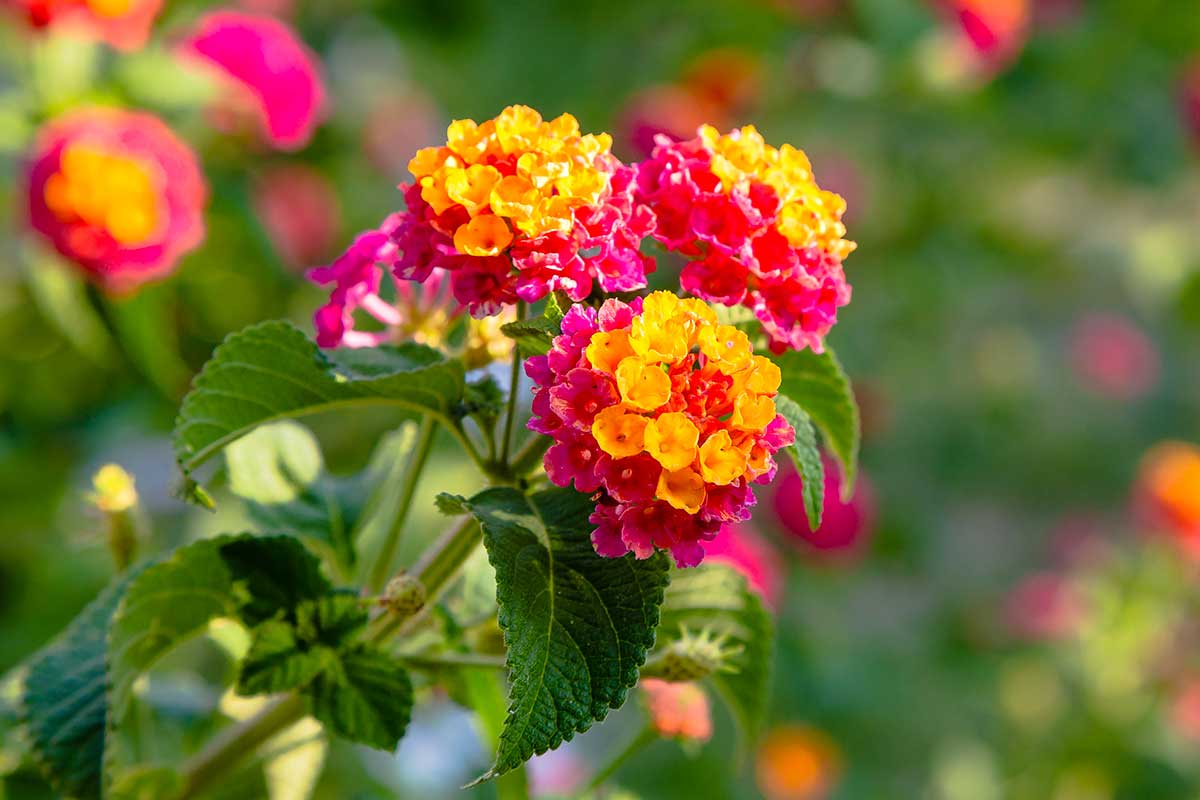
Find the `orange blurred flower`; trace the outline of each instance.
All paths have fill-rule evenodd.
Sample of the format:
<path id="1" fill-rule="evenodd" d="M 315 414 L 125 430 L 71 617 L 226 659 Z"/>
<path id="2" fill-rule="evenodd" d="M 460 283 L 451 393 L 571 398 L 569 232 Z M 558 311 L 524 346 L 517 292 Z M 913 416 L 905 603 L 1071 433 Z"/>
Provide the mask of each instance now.
<path id="1" fill-rule="evenodd" d="M 1169 441 L 1156 445 L 1143 457 L 1134 491 L 1134 510 L 1141 521 L 1153 530 L 1172 535 L 1189 554 L 1200 557 L 1200 448 L 1189 443 Z"/>
<path id="2" fill-rule="evenodd" d="M 841 758 L 836 746 L 823 732 L 802 725 L 783 725 L 770 731 L 759 750 L 756 765 L 756 775 L 759 788 L 768 800 L 821 800 L 828 796 L 839 780 L 841 771 Z"/>
<path id="3" fill-rule="evenodd" d="M 706 741 L 712 736 L 712 720 L 707 696 L 696 683 L 675 683 L 653 678 L 645 678 L 639 683 L 653 727 L 661 736 L 689 741 Z"/>
<path id="4" fill-rule="evenodd" d="M 79 32 L 89 38 L 103 41 L 120 50 L 134 50 L 143 46 L 148 38 L 152 25 L 162 6 L 162 0 L 0 0 L 0 8 L 10 8 L 25 18 L 31 27 L 38 28 L 64 28 Z"/>

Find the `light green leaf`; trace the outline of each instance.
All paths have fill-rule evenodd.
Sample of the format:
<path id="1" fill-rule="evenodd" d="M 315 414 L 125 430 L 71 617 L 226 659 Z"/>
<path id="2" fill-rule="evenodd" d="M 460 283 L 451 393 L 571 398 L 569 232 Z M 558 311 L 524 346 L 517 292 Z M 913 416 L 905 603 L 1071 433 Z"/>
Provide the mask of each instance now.
<path id="1" fill-rule="evenodd" d="M 192 499 L 197 499 L 191 472 L 226 446 L 261 424 L 327 410 L 360 408 L 366 406 L 389 406 L 432 413 L 451 424 L 463 393 L 464 373 L 461 361 L 449 360 L 433 349 L 411 343 L 400 346 L 323 352 L 290 323 L 274 321 L 251 326 L 225 339 L 196 378 L 181 407 L 174 433 L 175 453 L 188 484 L 184 491 Z"/>
<path id="2" fill-rule="evenodd" d="M 312 714 L 331 732 L 355 742 L 390 751 L 395 749 L 410 720 L 413 697 L 411 682 L 407 673 L 392 656 L 375 647 L 363 644 L 341 652 L 334 664 L 320 674 L 307 691 L 311 704 Z"/>
<path id="3" fill-rule="evenodd" d="M 629 555 L 615 560 L 596 555 L 589 536 L 594 526 L 587 520 L 595 504 L 588 496 L 566 489 L 554 489 L 527 496 L 511 488 L 492 488 L 479 493 L 467 504 L 482 526 L 487 553 L 496 573 L 499 621 L 505 637 L 510 684 L 509 707 L 494 766 L 480 780 L 492 778 L 573 737 L 623 703 L 653 642 L 667 576 L 667 558 L 660 553 L 640 562 Z"/>
<path id="4" fill-rule="evenodd" d="M 781 393 L 775 400 L 777 410 L 792 426 L 795 432 L 795 441 L 787 450 L 803 480 L 803 501 L 810 528 L 815 531 L 821 526 L 824 497 L 824 470 L 820 452 L 810 417 L 795 401 Z"/>
<path id="5" fill-rule="evenodd" d="M 110 800 L 158 800 L 176 796 L 184 787 L 183 779 L 174 769 L 165 766 L 141 765 L 130 769 L 117 776 L 105 796 Z"/>
<path id="6" fill-rule="evenodd" d="M 807 412 L 820 430 L 831 453 L 838 461 L 842 470 L 842 497 L 847 501 L 852 494 L 857 468 L 857 461 L 860 438 L 860 418 L 850 382 L 832 350 L 827 345 L 824 354 L 816 354 L 810 350 L 792 351 L 773 357 L 782 372 L 781 393 L 791 398 Z"/>
<path id="7" fill-rule="evenodd" d="M 737 672 L 712 674 L 707 680 L 730 707 L 746 738 L 751 742 L 757 738 L 765 721 L 770 692 L 770 680 L 774 646 L 774 624 L 757 594 L 750 588 L 742 575 L 726 565 L 708 564 L 698 567 L 673 571 L 662 609 L 662 621 L 659 631 L 660 645 L 678 638 L 683 628 L 693 631 L 709 630 L 714 634 L 726 637 L 729 648 L 741 648 L 742 652 L 732 663 Z"/>
<path id="8" fill-rule="evenodd" d="M 372 492 L 383 488 L 398 465 L 403 465 L 412 446 L 415 428 L 410 422 L 381 439 L 365 471 L 352 476 L 342 477 L 327 474 L 317 440 L 305 427 L 287 420 L 260 427 L 229 446 L 225 452 L 231 490 L 247 501 L 248 514 L 262 533 L 294 534 L 328 557 L 344 571 L 350 570 L 356 560 L 354 536 L 370 516 Z"/>
<path id="9" fill-rule="evenodd" d="M 64 795 L 85 800 L 100 797 L 107 714 L 106 697 L 107 684 L 105 663 L 109 622 L 127 587 L 138 575 L 132 570 L 111 585 L 83 610 L 58 638 L 32 659 L 25 679 L 22 709 L 31 751 L 53 786 Z"/>

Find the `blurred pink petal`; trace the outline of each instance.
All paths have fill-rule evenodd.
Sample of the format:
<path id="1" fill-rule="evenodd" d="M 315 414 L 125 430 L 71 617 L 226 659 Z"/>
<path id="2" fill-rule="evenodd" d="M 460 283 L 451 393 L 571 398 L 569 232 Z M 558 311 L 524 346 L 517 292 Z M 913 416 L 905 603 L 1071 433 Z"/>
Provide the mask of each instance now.
<path id="1" fill-rule="evenodd" d="M 129 51 L 141 48 L 148 38 L 154 22 L 162 6 L 162 0 L 0 0 L 0 8 L 8 8 L 18 13 L 34 28 L 64 28 L 78 32 L 87 37 L 100 40 L 119 50 Z"/>
<path id="2" fill-rule="evenodd" d="M 303 165 L 287 165 L 266 170 L 256 178 L 253 190 L 254 207 L 272 242 L 282 259 L 292 267 L 307 267 L 327 259 L 335 245 L 340 226 L 340 208 L 334 187 L 322 173 Z"/>
<path id="3" fill-rule="evenodd" d="M 1008 629 L 1019 638 L 1030 640 L 1049 640 L 1061 638 L 1076 630 L 1083 618 L 1085 609 L 1082 599 L 1067 578 L 1055 573 L 1038 573 L 1023 579 L 1010 593 L 1005 604 L 1005 618 Z"/>
<path id="4" fill-rule="evenodd" d="M 295 150 L 307 144 L 324 111 L 325 93 L 316 55 L 305 46 L 289 26 L 271 17 L 231 11 L 217 11 L 203 17 L 181 46 L 183 55 L 208 64 L 241 94 L 252 99 L 268 142 L 282 150 Z"/>
<path id="5" fill-rule="evenodd" d="M 1160 359 L 1154 343 L 1132 322 L 1115 314 L 1096 313 L 1087 316 L 1078 321 L 1071 335 L 1069 348 L 1070 364 L 1079 381 L 1091 392 L 1117 400 L 1129 401 L 1146 395 L 1157 383 L 1160 369 Z"/>
<path id="6" fill-rule="evenodd" d="M 874 529 L 876 514 L 876 500 L 873 488 L 866 474 L 858 474 L 853 494 L 848 502 L 843 502 L 840 495 L 842 483 L 840 468 L 827 456 L 824 460 L 825 481 L 822 523 L 815 532 L 810 528 L 803 504 L 803 480 L 794 469 L 789 469 L 778 483 L 773 498 L 773 504 L 779 520 L 792 537 L 793 542 L 804 551 L 832 556 L 853 556 L 861 554 Z"/>
<path id="7" fill-rule="evenodd" d="M 777 553 L 767 541 L 747 524 L 735 526 L 724 525 L 713 540 L 703 543 L 707 561 L 711 563 L 725 563 L 743 574 L 752 588 L 759 593 L 768 607 L 772 609 L 778 608 L 783 595 L 784 579 Z"/>

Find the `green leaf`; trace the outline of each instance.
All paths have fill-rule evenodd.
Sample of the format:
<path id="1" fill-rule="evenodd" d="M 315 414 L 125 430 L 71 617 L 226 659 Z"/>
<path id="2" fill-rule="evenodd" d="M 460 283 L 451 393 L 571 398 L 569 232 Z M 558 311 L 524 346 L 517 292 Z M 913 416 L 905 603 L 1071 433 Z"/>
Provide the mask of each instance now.
<path id="1" fill-rule="evenodd" d="M 260 532 L 295 535 L 330 558 L 344 570 L 351 568 L 356 560 L 354 537 L 370 515 L 372 492 L 382 488 L 398 465 L 403 465 L 413 442 L 414 426 L 408 423 L 381 439 L 365 470 L 353 476 L 340 477 L 327 474 L 317 439 L 302 425 L 287 420 L 263 426 L 230 445 L 225 452 L 231 490 L 247 501 L 248 514 Z"/>
<path id="2" fill-rule="evenodd" d="M 501 326 L 501 332 L 513 339 L 524 354 L 528 356 L 542 355 L 548 352 L 552 346 L 553 338 L 561 332 L 559 322 L 545 317 L 528 320 L 511 322 Z"/>
<path id="3" fill-rule="evenodd" d="M 708 564 L 698 567 L 673 571 L 662 609 L 662 621 L 659 631 L 660 644 L 677 639 L 684 628 L 693 631 L 708 629 L 717 635 L 724 635 L 730 648 L 742 647 L 742 653 L 732 661 L 737 672 L 713 674 L 706 679 L 729 706 L 749 742 L 753 742 L 760 733 L 765 722 L 770 693 L 770 680 L 774 646 L 774 624 L 759 597 L 748 585 L 743 575 L 726 565 Z"/>
<path id="4" fill-rule="evenodd" d="M 362 601 L 351 591 L 331 593 L 317 599 L 303 602 L 297 606 L 296 613 L 298 635 L 306 642 L 340 648 L 367 623 L 368 615 Z"/>
<path id="5" fill-rule="evenodd" d="M 252 326 L 226 338 L 193 382 L 193 387 L 183 401 L 174 432 L 175 454 L 185 477 L 190 499 L 197 499 L 191 472 L 234 440 L 265 423 L 333 409 L 350 409 L 373 405 L 386 405 L 431 413 L 449 421 L 463 395 L 464 371 L 460 360 L 448 360 L 435 350 L 416 344 L 323 352 L 291 323 L 272 321 Z"/>
<path id="6" fill-rule="evenodd" d="M 178 795 L 184 788 L 183 778 L 173 769 L 165 766 L 147 766 L 133 767 L 117 776 L 105 795 L 110 800 L 160 800 Z"/>
<path id="7" fill-rule="evenodd" d="M 562 291 L 556 290 L 549 295 L 546 299 L 546 305 L 543 317 L 559 325 L 572 304 L 570 298 Z"/>
<path id="8" fill-rule="evenodd" d="M 120 580 L 112 584 L 85 608 L 57 639 L 32 659 L 25 679 L 22 709 L 31 751 L 53 786 L 65 796 L 87 799 L 100 797 L 107 716 L 105 667 L 109 622 L 127 587 L 136 576 L 137 572 L 127 572 Z"/>
<path id="9" fill-rule="evenodd" d="M 811 350 L 791 351 L 773 357 L 782 372 L 781 392 L 794 400 L 810 415 L 842 469 L 842 497 L 847 501 L 852 494 L 857 468 L 857 458 L 860 440 L 860 425 L 859 414 L 850 382 L 832 350 L 827 345 L 824 354 L 815 354 Z"/>
<path id="10" fill-rule="evenodd" d="M 320 598 L 333 588 L 321 572 L 320 563 L 297 539 L 285 536 L 239 538 L 220 545 L 220 556 L 234 579 L 240 617 L 249 626 L 255 626 L 282 613 L 294 618 L 295 609 L 302 601 Z"/>
<path id="11" fill-rule="evenodd" d="M 448 516 L 456 516 L 468 513 L 467 502 L 466 498 L 461 495 L 446 492 L 442 492 L 435 496 L 435 505 L 439 513 Z"/>
<path id="12" fill-rule="evenodd" d="M 326 648 L 309 648 L 299 641 L 295 629 L 286 623 L 270 620 L 253 628 L 251 645 L 240 665 L 236 688 L 239 695 L 250 695 L 279 692 L 307 685 L 330 663 L 333 656 Z"/>
<path id="13" fill-rule="evenodd" d="M 775 400 L 777 410 L 792 426 L 795 431 L 795 442 L 787 450 L 803 480 L 803 501 L 810 528 L 815 531 L 821 526 L 824 497 L 824 469 L 811 418 L 795 401 L 781 393 Z"/>
<path id="14" fill-rule="evenodd" d="M 341 653 L 333 664 L 319 675 L 308 690 L 313 716 L 331 732 L 350 740 L 384 750 L 394 750 L 403 735 L 411 716 L 413 693 L 409 676 L 396 660 L 378 648 L 367 645 L 359 645 Z"/>
<path id="15" fill-rule="evenodd" d="M 518 766 L 533 755 L 554 748 L 622 704 L 653 642 L 667 576 L 667 558 L 660 553 L 640 562 L 629 555 L 615 560 L 598 556 L 589 540 L 593 525 L 587 521 L 595 503 L 587 496 L 567 489 L 554 489 L 527 496 L 511 488 L 492 488 L 479 493 L 467 504 L 483 528 L 485 548 L 496 573 L 499 622 L 508 648 L 507 661 L 511 686 L 508 711 L 494 765 L 480 780 L 492 778 Z"/>

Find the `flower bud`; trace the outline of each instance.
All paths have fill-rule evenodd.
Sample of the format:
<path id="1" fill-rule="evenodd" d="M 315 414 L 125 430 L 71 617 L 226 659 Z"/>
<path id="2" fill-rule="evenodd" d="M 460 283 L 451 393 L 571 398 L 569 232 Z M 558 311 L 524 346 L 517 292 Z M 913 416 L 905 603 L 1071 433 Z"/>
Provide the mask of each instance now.
<path id="1" fill-rule="evenodd" d="M 714 673 L 732 671 L 731 661 L 742 653 L 741 646 L 726 646 L 726 636 L 713 634 L 708 628 L 695 634 L 683 628 L 680 638 L 672 642 L 649 661 L 642 671 L 643 676 L 657 678 L 670 682 L 684 682 L 700 680 Z"/>
<path id="2" fill-rule="evenodd" d="M 138 497 L 133 476 L 117 464 L 107 464 L 99 469 L 93 477 L 93 491 L 87 496 L 91 503 L 105 515 L 108 526 L 107 538 L 109 547 L 118 571 L 130 566 L 136 554 L 141 520 L 138 508 Z"/>
<path id="3" fill-rule="evenodd" d="M 402 572 L 391 579 L 388 583 L 381 598 L 381 604 L 386 608 L 387 612 L 394 615 L 401 620 L 407 619 L 420 611 L 425 605 L 427 598 L 426 586 L 415 576 Z"/>

